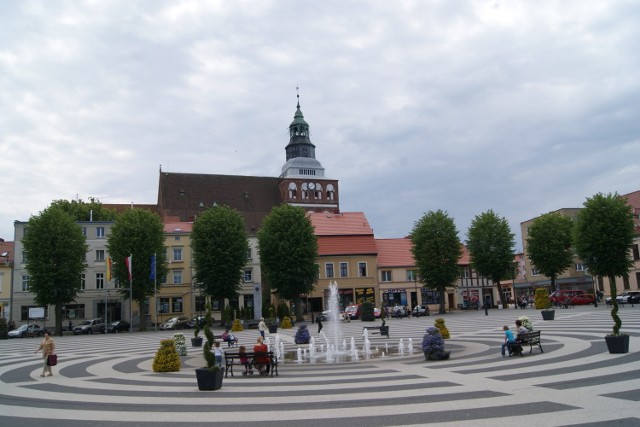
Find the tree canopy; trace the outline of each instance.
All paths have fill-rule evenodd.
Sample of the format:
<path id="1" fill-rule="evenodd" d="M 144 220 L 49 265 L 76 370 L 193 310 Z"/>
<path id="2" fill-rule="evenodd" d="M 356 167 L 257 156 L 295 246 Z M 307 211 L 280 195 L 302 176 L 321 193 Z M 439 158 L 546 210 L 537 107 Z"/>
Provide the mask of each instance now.
<path id="1" fill-rule="evenodd" d="M 503 293 L 500 280 L 513 277 L 514 261 L 514 248 L 515 244 L 514 235 L 511 231 L 507 220 L 498 216 L 492 209 L 479 215 L 475 216 L 468 230 L 467 246 L 469 250 L 472 265 L 478 273 L 490 279 L 497 286 L 502 306 L 506 307 L 507 302 Z"/>
<path id="2" fill-rule="evenodd" d="M 24 250 L 27 261 L 26 269 L 29 275 L 29 291 L 33 293 L 35 303 L 44 306 L 55 305 L 56 334 L 62 334 L 62 305 L 73 302 L 81 290 L 81 275 L 85 268 L 85 259 L 88 248 L 80 226 L 78 226 L 73 218 L 57 205 L 53 204 L 37 215 L 30 218 L 26 227 L 26 233 L 23 240 Z"/>
<path id="3" fill-rule="evenodd" d="M 605 195 L 598 193 L 584 202 L 583 208 L 578 213 L 576 220 L 574 232 L 575 247 L 579 256 L 587 266 L 591 274 L 595 276 L 605 277 L 609 279 L 612 308 L 612 317 L 614 321 L 613 335 L 618 335 L 621 325 L 621 321 L 618 315 L 616 277 L 626 277 L 634 264 L 629 255 L 633 244 L 634 232 L 633 212 L 630 206 L 617 194 L 611 194 Z"/>
<path id="4" fill-rule="evenodd" d="M 145 302 L 148 297 L 154 295 L 156 284 L 151 276 L 151 257 L 156 256 L 156 266 L 157 288 L 160 288 L 162 280 L 167 274 L 166 257 L 164 243 L 164 227 L 159 215 L 143 209 L 131 209 L 118 216 L 115 221 L 107 238 L 107 246 L 109 255 L 113 261 L 112 267 L 114 279 L 119 286 L 120 296 L 125 300 L 129 299 L 130 292 L 128 270 L 124 260 L 128 257 L 132 256 L 132 299 L 138 302 L 140 309 L 140 330 L 146 330 L 146 309 Z"/>
<path id="5" fill-rule="evenodd" d="M 249 247 L 243 218 L 239 212 L 226 206 L 217 206 L 207 210 L 199 215 L 193 226 L 191 237 L 196 286 L 206 295 L 222 301 L 226 298 L 231 299 L 236 298 L 243 276 L 243 268 L 246 264 Z"/>
<path id="6" fill-rule="evenodd" d="M 52 206 L 57 206 L 67 213 L 76 221 L 112 221 L 116 219 L 117 214 L 114 210 L 106 209 L 97 198 L 90 197 L 88 202 L 84 202 L 83 200 L 63 200 L 63 199 L 52 202 Z"/>
<path id="7" fill-rule="evenodd" d="M 302 208 L 284 204 L 274 208 L 265 219 L 258 235 L 262 272 L 270 289 L 283 299 L 295 302 L 296 314 L 299 320 L 302 315 L 299 299 L 301 295 L 310 293 L 313 289 L 318 273 L 318 267 L 316 263 L 318 256 L 318 246 L 312 223 Z"/>
<path id="8" fill-rule="evenodd" d="M 530 260 L 538 271 L 551 279 L 551 288 L 555 290 L 556 286 L 556 277 L 561 274 L 573 263 L 573 252 L 572 248 L 573 238 L 573 220 L 556 212 L 552 212 L 543 215 L 535 219 L 529 228 L 527 243 L 527 255 Z"/>
<path id="9" fill-rule="evenodd" d="M 438 291 L 440 295 L 440 314 L 445 312 L 444 296 L 447 287 L 454 286 L 460 275 L 460 270 L 458 263 L 462 250 L 457 228 L 453 219 L 445 212 L 439 210 L 428 212 L 415 224 L 411 234 L 411 240 L 413 244 L 412 253 L 419 271 L 420 279 L 426 287 Z"/>

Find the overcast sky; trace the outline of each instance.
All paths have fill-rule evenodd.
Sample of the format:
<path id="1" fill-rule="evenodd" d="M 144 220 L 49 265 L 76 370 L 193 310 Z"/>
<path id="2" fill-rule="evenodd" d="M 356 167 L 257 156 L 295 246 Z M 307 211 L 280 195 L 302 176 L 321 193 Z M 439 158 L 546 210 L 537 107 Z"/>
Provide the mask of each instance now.
<path id="1" fill-rule="evenodd" d="M 579 206 L 596 192 L 627 194 L 640 188 L 640 1 L 343 1 L 155 1 L 0 1 L 0 238 L 14 240 L 13 220 L 25 221 L 47 207 L 52 200 L 96 197 L 105 203 L 156 203 L 159 167 L 170 172 L 279 176 L 296 104 L 296 86 L 300 86 L 300 103 L 327 177 L 339 179 L 342 211 L 364 211 L 379 238 L 404 237 L 426 211 L 442 209 L 455 219 L 463 241 L 473 217 L 491 208 L 510 222 L 520 250 L 520 223 L 551 210 Z"/>

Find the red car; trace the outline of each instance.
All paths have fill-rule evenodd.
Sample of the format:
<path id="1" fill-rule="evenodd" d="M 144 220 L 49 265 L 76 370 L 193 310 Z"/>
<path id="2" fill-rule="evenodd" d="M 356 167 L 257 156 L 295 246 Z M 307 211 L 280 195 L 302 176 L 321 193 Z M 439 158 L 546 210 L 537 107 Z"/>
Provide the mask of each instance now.
<path id="1" fill-rule="evenodd" d="M 573 305 L 586 305 L 595 303 L 595 296 L 591 294 L 581 293 L 576 295 L 571 299 L 572 306 Z"/>

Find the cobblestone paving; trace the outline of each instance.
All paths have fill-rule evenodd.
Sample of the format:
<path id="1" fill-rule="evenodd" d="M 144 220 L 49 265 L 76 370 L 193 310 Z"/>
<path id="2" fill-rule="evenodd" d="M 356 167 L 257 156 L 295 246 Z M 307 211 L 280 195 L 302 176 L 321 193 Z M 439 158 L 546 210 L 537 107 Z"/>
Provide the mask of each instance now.
<path id="1" fill-rule="evenodd" d="M 596 426 L 640 426 L 640 364 L 640 307 L 621 307 L 622 331 L 632 336 L 628 354 L 609 355 L 603 337 L 613 326 L 607 306 L 556 310 L 555 321 L 543 321 L 537 310 L 491 310 L 486 317 L 483 311 L 457 312 L 443 315 L 452 338 L 445 342 L 452 359 L 438 362 L 427 362 L 419 349 L 425 328 L 433 325 L 434 317 L 389 320 L 390 338 L 371 335 L 372 346 L 388 355 L 354 363 L 296 363 L 294 354 L 299 346 L 292 342 L 297 328 L 278 331 L 293 359 L 281 364 L 278 377 L 227 377 L 219 391 L 199 392 L 193 369 L 202 365 L 201 350 L 190 348 L 179 373 L 154 373 L 150 366 L 161 339 L 172 336 L 171 332 L 150 332 L 129 334 L 55 337 L 59 362 L 52 377 L 41 378 L 41 358 L 33 353 L 39 339 L 15 339 L 0 341 L 0 426 L 149 426 L 202 425 L 279 426 L 378 426 L 403 425 L 486 426 L 506 425 L 539 426 L 591 425 Z M 522 357 L 501 358 L 502 325 L 511 325 L 520 315 L 528 315 L 542 334 L 543 353 L 536 349 Z M 343 324 L 345 341 L 354 336 L 357 348 L 362 348 L 362 321 Z M 253 345 L 258 331 L 251 330 L 238 333 L 241 344 Z M 404 356 L 394 355 L 401 338 L 404 344 Z M 410 354 L 406 348 L 411 338 L 416 351 Z M 315 325 L 309 325 L 313 336 L 320 341 Z M 184 331 L 188 339 L 192 332 Z"/>

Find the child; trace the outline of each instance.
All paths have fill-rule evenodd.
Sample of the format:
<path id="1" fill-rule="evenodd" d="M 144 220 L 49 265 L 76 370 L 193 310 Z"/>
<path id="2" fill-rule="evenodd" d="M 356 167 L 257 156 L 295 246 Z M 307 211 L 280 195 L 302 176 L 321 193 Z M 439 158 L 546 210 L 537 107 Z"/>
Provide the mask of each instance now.
<path id="1" fill-rule="evenodd" d="M 244 376 L 251 375 L 253 374 L 253 370 L 250 368 L 250 364 L 246 354 L 246 347 L 244 346 L 240 346 L 239 349 L 239 353 L 240 363 L 244 364 L 245 370 L 242 375 Z"/>
<path id="2" fill-rule="evenodd" d="M 503 344 L 502 343 L 501 353 L 504 358 L 505 356 L 505 348 L 507 348 L 509 352 L 509 356 L 511 356 L 512 350 L 512 345 L 515 346 L 516 342 L 515 337 L 512 331 L 510 331 L 509 326 L 505 325 L 503 329 L 505 333 L 505 340 Z"/>
<path id="3" fill-rule="evenodd" d="M 218 367 L 222 367 L 222 361 L 224 353 L 224 352 L 220 347 L 220 343 L 221 342 L 217 341 L 215 343 L 214 352 L 216 364 Z"/>

